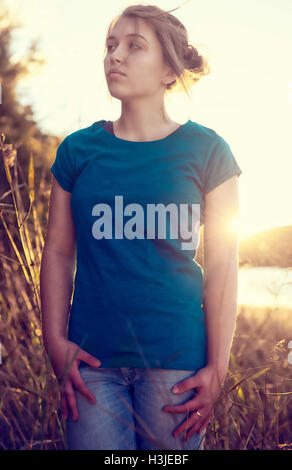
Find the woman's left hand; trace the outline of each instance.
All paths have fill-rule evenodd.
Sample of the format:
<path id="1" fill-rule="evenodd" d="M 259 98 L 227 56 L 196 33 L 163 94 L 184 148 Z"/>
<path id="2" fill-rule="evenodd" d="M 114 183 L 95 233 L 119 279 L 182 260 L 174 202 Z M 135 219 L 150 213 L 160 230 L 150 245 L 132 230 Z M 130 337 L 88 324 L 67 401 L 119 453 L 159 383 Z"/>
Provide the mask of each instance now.
<path id="1" fill-rule="evenodd" d="M 194 398 L 180 405 L 167 405 L 161 409 L 166 412 L 175 413 L 187 414 L 186 420 L 181 423 L 173 432 L 174 438 L 187 431 L 185 438 L 186 442 L 196 432 L 201 433 L 206 427 L 212 415 L 215 403 L 220 393 L 222 384 L 224 380 L 226 373 L 218 373 L 217 369 L 211 365 L 207 365 L 192 376 L 182 381 L 177 384 L 178 390 L 178 394 L 195 388 L 197 392 Z M 198 411 L 199 415 L 195 412 Z M 172 390 L 174 393 L 173 386 Z"/>

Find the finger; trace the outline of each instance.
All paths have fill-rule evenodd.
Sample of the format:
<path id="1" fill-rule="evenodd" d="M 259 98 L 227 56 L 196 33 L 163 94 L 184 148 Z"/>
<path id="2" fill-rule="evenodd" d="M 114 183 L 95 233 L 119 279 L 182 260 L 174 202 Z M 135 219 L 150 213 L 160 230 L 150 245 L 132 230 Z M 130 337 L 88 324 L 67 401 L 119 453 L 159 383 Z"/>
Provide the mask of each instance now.
<path id="1" fill-rule="evenodd" d="M 77 357 L 78 353 L 77 354 L 78 349 L 76 349 L 72 355 L 72 349 L 71 351 L 67 351 L 67 355 L 65 368 L 61 375 L 61 376 L 63 383 L 68 379 L 71 380 L 72 376 L 78 371 L 79 371 L 78 366 L 78 361 Z"/>
<path id="2" fill-rule="evenodd" d="M 186 434 L 190 427 L 191 427 L 196 424 L 198 420 L 198 416 L 193 412 L 191 413 L 189 413 L 185 420 L 173 431 L 173 435 L 174 437 L 178 437 L 181 434 L 186 435 Z"/>
<path id="3" fill-rule="evenodd" d="M 67 381 L 65 389 L 66 397 L 68 403 L 71 409 L 72 417 L 75 422 L 78 418 L 78 412 L 76 400 L 74 391 L 72 385 L 73 384 L 69 381 Z"/>
<path id="4" fill-rule="evenodd" d="M 78 372 L 77 371 L 72 379 L 74 385 L 76 389 L 90 401 L 95 404 L 96 404 L 96 398 L 86 386 L 84 382 L 81 377 L 80 373 Z"/>
<path id="5" fill-rule="evenodd" d="M 71 364 L 68 360 L 63 371 L 61 371 L 58 375 L 58 380 L 60 384 L 61 390 L 65 390 L 67 380 L 69 380 L 70 382 L 72 373 L 73 371 L 73 375 L 75 371 L 79 369 L 78 368 L 76 362 L 74 362 Z"/>
<path id="6" fill-rule="evenodd" d="M 196 395 L 196 397 L 182 404 L 176 405 L 167 405 L 162 408 L 163 411 L 171 413 L 187 413 L 193 410 L 195 410 L 203 406 L 199 398 Z"/>
<path id="7" fill-rule="evenodd" d="M 60 391 L 61 399 L 61 410 L 64 417 L 67 421 L 69 415 L 68 412 L 67 402 L 66 398 L 65 393 L 64 391 Z"/>
<path id="8" fill-rule="evenodd" d="M 69 416 L 67 404 L 66 398 L 65 397 L 61 397 L 61 408 L 62 414 L 65 420 L 67 420 Z"/>
<path id="9" fill-rule="evenodd" d="M 197 431 L 197 423 L 195 423 L 188 431 L 185 437 L 185 442 L 187 442 Z"/>
<path id="10" fill-rule="evenodd" d="M 98 367 L 101 365 L 101 361 L 96 358 L 85 351 L 81 349 L 78 353 L 77 357 L 83 361 L 84 362 L 93 367 Z"/>
<path id="11" fill-rule="evenodd" d="M 197 415 L 194 412 L 194 417 L 192 425 L 189 428 L 185 436 L 185 442 L 187 442 L 198 430 L 201 426 L 201 421 L 199 421 L 203 418 L 201 418 Z"/>
<path id="12" fill-rule="evenodd" d="M 200 426 L 198 430 L 199 434 L 201 434 L 207 426 L 212 416 L 212 413 L 210 413 L 203 421 Z"/>
<path id="13" fill-rule="evenodd" d="M 204 418 L 197 417 L 200 419 L 197 419 L 191 428 L 188 432 L 186 436 L 186 441 L 190 439 L 196 432 L 200 434 L 207 425 L 210 419 L 211 415 L 209 412 L 206 417 L 205 415 Z"/>
<path id="14" fill-rule="evenodd" d="M 188 378 L 177 383 L 171 389 L 173 393 L 177 394 L 182 393 L 191 389 L 199 388 L 202 384 L 198 377 L 197 377 L 195 373 L 193 376 L 189 377 Z"/>

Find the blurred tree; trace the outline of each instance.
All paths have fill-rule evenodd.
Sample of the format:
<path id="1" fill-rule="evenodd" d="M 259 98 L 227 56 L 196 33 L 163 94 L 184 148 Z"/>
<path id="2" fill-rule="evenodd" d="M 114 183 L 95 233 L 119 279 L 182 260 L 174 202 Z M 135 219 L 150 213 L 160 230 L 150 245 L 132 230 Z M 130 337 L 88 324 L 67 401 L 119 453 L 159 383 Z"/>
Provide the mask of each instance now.
<path id="1" fill-rule="evenodd" d="M 47 170 L 49 163 L 52 159 L 59 141 L 57 136 L 46 134 L 42 132 L 33 116 L 33 111 L 30 105 L 22 105 L 17 95 L 17 86 L 21 79 L 31 73 L 31 69 L 36 66 L 41 67 L 46 61 L 41 57 L 37 47 L 39 40 L 33 40 L 25 56 L 15 62 L 12 57 L 11 44 L 13 31 L 21 26 L 12 19 L 9 11 L 0 0 L 0 80 L 2 90 L 0 104 L 0 133 L 5 135 L 5 144 L 12 144 L 13 148 L 17 150 L 17 157 L 16 161 L 19 184 L 27 182 L 28 163 L 30 154 L 33 156 L 35 169 L 35 184 L 37 188 L 42 180 L 44 180 L 49 183 L 51 175 Z M 5 173 L 3 162 L 2 153 L 0 149 L 1 154 L 0 163 L 0 198 L 4 193 L 10 189 Z M 11 195 L 1 199 L 1 202 L 12 202 Z M 22 198 L 28 201 L 27 197 Z M 26 191 L 25 184 L 23 190 Z"/>

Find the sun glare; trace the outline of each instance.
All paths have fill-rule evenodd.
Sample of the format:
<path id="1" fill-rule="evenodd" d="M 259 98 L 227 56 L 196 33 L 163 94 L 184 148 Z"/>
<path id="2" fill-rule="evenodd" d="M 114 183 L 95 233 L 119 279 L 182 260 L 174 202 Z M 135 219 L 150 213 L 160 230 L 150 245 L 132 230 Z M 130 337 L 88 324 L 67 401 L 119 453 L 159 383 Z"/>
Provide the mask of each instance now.
<path id="1" fill-rule="evenodd" d="M 236 217 L 231 220 L 229 224 L 229 230 L 233 232 L 237 233 L 239 240 L 242 240 L 250 237 L 255 233 L 257 232 L 256 228 L 252 229 L 242 222 L 240 221 L 239 217 Z"/>
<path id="2" fill-rule="evenodd" d="M 240 231 L 239 220 L 238 218 L 233 218 L 230 223 L 229 226 L 229 228 L 230 230 L 239 234 Z"/>

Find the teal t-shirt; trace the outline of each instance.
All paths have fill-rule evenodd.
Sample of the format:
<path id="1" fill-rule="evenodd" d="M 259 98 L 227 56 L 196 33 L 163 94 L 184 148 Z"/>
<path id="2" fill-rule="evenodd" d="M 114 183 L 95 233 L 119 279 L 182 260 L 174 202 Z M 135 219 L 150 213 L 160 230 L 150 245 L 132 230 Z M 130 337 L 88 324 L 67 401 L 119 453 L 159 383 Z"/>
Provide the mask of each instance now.
<path id="1" fill-rule="evenodd" d="M 190 120 L 161 140 L 137 142 L 117 138 L 102 127 L 108 121 L 100 120 L 65 137 L 58 147 L 55 160 L 50 169 L 63 189 L 71 193 L 71 208 L 76 233 L 77 257 L 73 296 L 68 329 L 68 338 L 101 361 L 101 367 L 130 367 L 197 370 L 206 365 L 206 335 L 203 300 L 203 275 L 201 266 L 194 260 L 199 242 L 199 230 L 204 221 L 204 195 L 229 178 L 242 173 L 227 142 L 213 130 Z"/>

